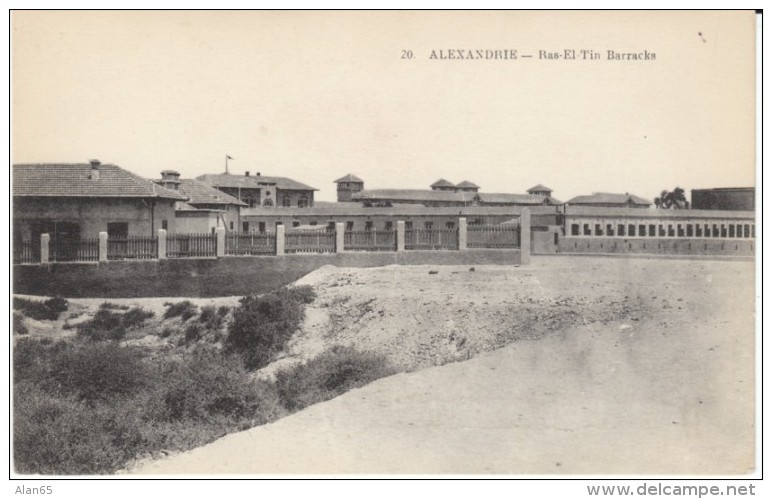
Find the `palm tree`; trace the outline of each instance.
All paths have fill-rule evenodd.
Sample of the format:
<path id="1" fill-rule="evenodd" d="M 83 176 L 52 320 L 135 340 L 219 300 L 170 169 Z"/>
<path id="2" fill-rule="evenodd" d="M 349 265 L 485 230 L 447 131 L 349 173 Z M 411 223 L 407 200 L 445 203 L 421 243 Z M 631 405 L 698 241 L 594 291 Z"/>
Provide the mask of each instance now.
<path id="1" fill-rule="evenodd" d="M 659 197 L 655 198 L 654 202 L 656 207 L 659 209 L 689 209 L 689 203 L 686 199 L 684 189 L 677 187 L 672 191 L 663 190 Z"/>

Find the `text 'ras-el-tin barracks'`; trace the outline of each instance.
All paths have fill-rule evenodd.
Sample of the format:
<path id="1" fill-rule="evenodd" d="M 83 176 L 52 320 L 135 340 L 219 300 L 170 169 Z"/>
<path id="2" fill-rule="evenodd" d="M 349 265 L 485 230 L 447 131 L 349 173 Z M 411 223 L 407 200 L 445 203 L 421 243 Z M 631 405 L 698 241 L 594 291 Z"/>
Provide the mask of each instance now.
<path id="1" fill-rule="evenodd" d="M 488 192 L 470 180 L 454 183 L 441 178 L 425 189 L 365 189 L 365 181 L 351 173 L 335 180 L 338 202 L 318 202 L 314 199 L 317 189 L 287 177 L 263 175 L 259 172 L 239 174 L 214 173 L 186 179 L 175 170 L 165 170 L 155 179 L 144 179 L 118 166 L 94 160 L 76 164 L 17 164 L 13 166 L 13 234 L 14 264 L 36 264 L 56 262 L 273 255 L 289 253 L 400 252 L 413 250 L 466 251 L 477 249 L 517 251 L 525 263 L 529 254 L 580 253 L 623 253 L 752 256 L 755 249 L 754 188 L 692 189 L 690 205 L 681 189 L 664 193 L 654 201 L 629 193 L 591 193 L 560 202 L 545 185 L 536 185 L 523 193 Z"/>

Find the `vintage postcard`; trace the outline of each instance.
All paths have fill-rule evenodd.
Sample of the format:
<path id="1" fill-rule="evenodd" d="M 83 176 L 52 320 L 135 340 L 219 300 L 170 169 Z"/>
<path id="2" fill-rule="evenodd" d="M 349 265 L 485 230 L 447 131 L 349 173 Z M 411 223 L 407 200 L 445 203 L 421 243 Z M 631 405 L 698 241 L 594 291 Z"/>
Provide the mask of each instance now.
<path id="1" fill-rule="evenodd" d="M 12 153 L 12 476 L 89 477 L 441 476 L 729 477 L 745 480 L 759 475 L 756 279 L 761 227 L 757 225 L 757 14 L 747 11 L 16 11 L 11 13 Z"/>

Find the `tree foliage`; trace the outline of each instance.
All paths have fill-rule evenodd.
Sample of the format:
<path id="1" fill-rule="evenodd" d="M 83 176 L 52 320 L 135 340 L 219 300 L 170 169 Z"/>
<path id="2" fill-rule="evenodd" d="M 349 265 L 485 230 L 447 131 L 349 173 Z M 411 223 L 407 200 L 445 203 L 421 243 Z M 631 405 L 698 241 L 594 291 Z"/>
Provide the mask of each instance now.
<path id="1" fill-rule="evenodd" d="M 660 196 L 654 199 L 655 206 L 659 209 L 689 209 L 689 202 L 686 198 L 684 189 L 677 187 L 672 191 L 663 190 L 660 195 Z"/>

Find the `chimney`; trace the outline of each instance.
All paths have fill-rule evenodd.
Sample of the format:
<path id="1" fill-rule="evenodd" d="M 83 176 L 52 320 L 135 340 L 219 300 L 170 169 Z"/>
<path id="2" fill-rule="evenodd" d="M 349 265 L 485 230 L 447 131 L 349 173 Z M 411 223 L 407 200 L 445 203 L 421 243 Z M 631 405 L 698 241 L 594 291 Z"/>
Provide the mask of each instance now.
<path id="1" fill-rule="evenodd" d="M 100 161 L 96 159 L 93 159 L 89 160 L 91 167 L 90 179 L 93 180 L 99 180 L 99 176 L 100 174 L 99 170 L 101 165 Z"/>
<path id="2" fill-rule="evenodd" d="M 256 172 L 256 176 L 260 176 L 262 174 L 260 172 Z"/>
<path id="3" fill-rule="evenodd" d="M 249 177 L 250 176 L 250 172 L 248 171 L 246 171 L 245 174 L 246 177 Z"/>

